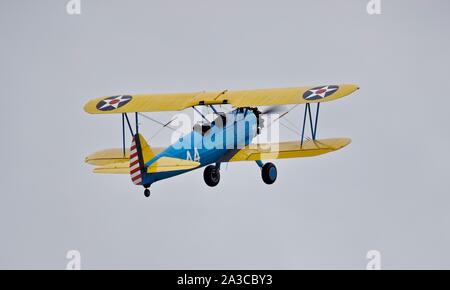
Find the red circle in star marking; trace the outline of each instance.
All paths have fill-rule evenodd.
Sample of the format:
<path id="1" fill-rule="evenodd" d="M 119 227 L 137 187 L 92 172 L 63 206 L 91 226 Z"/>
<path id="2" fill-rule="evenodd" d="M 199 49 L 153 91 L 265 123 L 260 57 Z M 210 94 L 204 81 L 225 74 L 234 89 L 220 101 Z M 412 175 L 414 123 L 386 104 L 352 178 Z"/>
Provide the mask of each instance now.
<path id="1" fill-rule="evenodd" d="M 335 93 L 339 88 L 339 86 L 333 85 L 326 85 L 328 86 L 323 86 L 317 87 L 310 89 L 303 94 L 303 98 L 308 101 L 312 100 L 316 100 L 323 99 Z"/>
<path id="2" fill-rule="evenodd" d="M 132 96 L 126 95 L 121 95 L 117 96 L 114 96 L 108 97 L 97 103 L 96 107 L 98 110 L 105 111 L 109 111 L 114 110 L 123 106 L 129 102 L 132 98 Z"/>

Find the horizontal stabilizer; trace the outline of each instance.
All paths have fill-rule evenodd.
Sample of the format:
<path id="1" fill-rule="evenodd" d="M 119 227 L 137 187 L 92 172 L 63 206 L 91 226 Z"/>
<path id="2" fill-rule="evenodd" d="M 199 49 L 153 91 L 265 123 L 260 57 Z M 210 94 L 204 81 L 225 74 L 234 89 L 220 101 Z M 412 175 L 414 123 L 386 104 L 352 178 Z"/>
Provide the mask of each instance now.
<path id="1" fill-rule="evenodd" d="M 175 158 L 167 157 L 160 157 L 157 161 L 147 168 L 147 173 L 154 173 L 174 171 L 195 169 L 201 164 L 198 162 Z M 123 162 L 117 162 L 99 166 L 94 169 L 94 173 L 111 174 L 130 174 L 130 168 L 129 161 L 127 160 Z"/>
<path id="2" fill-rule="evenodd" d="M 188 170 L 196 168 L 200 166 L 200 163 L 198 162 L 188 160 L 169 157 L 161 157 L 147 168 L 147 173 L 167 172 L 172 171 L 184 170 Z"/>

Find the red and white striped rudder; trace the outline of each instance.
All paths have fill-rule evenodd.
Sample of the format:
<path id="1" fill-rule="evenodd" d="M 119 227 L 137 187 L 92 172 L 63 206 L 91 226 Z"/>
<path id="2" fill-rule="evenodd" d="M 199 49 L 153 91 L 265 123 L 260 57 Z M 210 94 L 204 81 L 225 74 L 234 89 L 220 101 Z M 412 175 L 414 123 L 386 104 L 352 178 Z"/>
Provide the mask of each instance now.
<path id="1" fill-rule="evenodd" d="M 142 177 L 140 159 L 136 142 L 135 138 L 137 136 L 133 137 L 132 144 L 130 150 L 130 174 L 132 182 L 136 185 L 142 185 Z"/>

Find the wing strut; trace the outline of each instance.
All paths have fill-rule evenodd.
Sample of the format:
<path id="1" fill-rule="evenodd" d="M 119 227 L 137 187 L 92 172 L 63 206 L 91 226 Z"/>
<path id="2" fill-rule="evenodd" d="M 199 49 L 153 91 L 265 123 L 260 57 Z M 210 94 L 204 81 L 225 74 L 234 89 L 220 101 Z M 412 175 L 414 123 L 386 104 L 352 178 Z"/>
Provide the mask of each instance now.
<path id="1" fill-rule="evenodd" d="M 306 122 L 307 114 L 309 118 L 309 120 L 312 138 L 314 140 L 316 140 L 316 136 L 318 124 L 319 111 L 320 107 L 320 102 L 318 102 L 316 107 L 316 111 L 314 123 L 313 120 L 311 110 L 311 104 L 309 103 L 306 104 L 305 107 L 303 122 L 301 138 L 301 146 L 303 146 L 304 141 L 304 137 Z"/>
<path id="2" fill-rule="evenodd" d="M 122 141 L 123 153 L 123 157 L 127 156 L 126 155 L 125 140 L 125 117 L 123 112 L 122 115 Z"/>
<path id="3" fill-rule="evenodd" d="M 135 116 L 136 130 L 136 134 L 140 133 L 139 132 L 139 127 L 138 118 L 138 114 L 136 111 Z"/>
<path id="4" fill-rule="evenodd" d="M 213 105 L 210 105 L 210 107 L 216 115 L 220 115 L 218 111 L 217 111 Z"/>
<path id="5" fill-rule="evenodd" d="M 125 135 L 125 120 L 127 124 L 131 135 L 132 136 L 134 136 L 134 133 L 129 119 L 127 113 L 122 113 L 122 138 L 123 154 L 124 158 L 126 156 L 126 152 Z M 136 129 L 136 133 L 138 133 L 139 128 L 138 123 L 138 113 L 135 114 Z"/>
<path id="6" fill-rule="evenodd" d="M 208 123 L 210 123 L 208 119 L 202 114 L 202 112 L 195 107 L 194 106 L 192 107 L 204 120 Z"/>

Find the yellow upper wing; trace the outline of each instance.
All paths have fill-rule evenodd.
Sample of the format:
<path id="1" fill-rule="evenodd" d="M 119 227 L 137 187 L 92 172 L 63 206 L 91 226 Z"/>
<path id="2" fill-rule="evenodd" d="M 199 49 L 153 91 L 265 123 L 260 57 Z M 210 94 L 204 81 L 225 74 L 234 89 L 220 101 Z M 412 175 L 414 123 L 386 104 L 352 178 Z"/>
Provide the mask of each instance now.
<path id="1" fill-rule="evenodd" d="M 84 110 L 89 113 L 94 114 L 107 114 L 137 112 L 177 111 L 197 105 L 230 104 L 235 107 L 268 106 L 325 102 L 335 100 L 348 95 L 360 88 L 356 85 L 350 84 L 344 84 L 340 85 L 333 85 L 314 87 L 301 87 L 269 89 L 225 91 L 190 93 L 157 94 L 137 95 L 123 95 L 108 97 L 103 97 L 91 100 L 85 105 Z"/>
<path id="2" fill-rule="evenodd" d="M 310 157 L 325 154 L 341 149 L 351 143 L 351 139 L 347 138 L 332 138 L 334 139 L 311 140 L 305 141 L 302 146 L 299 141 L 293 141 L 270 144 L 264 144 L 250 145 L 240 150 L 227 160 L 222 160 L 227 162 L 242 161 L 248 161 L 265 160 L 278 159 L 291 158 Z"/>

